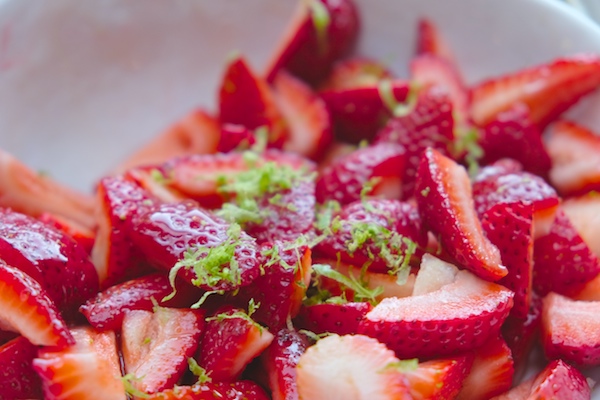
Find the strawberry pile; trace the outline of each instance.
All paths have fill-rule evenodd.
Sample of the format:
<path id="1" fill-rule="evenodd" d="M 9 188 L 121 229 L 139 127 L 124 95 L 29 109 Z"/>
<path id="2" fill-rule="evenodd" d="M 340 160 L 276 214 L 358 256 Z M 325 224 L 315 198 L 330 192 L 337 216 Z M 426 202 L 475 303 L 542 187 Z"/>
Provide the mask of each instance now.
<path id="1" fill-rule="evenodd" d="M 79 194 L 33 171 L 6 153 L 0 155 L 0 399 L 245 399 L 249 400 L 390 399 L 590 399 L 594 383 L 585 376 L 600 360 L 600 136 L 573 121 L 561 119 L 562 113 L 600 86 L 600 57 L 591 54 L 566 57 L 470 86 L 465 85 L 451 51 L 432 22 L 420 20 L 409 79 L 398 79 L 380 62 L 352 55 L 360 26 L 359 13 L 351 0 L 311 0 L 300 5 L 266 72 L 259 74 L 238 54 L 226 66 L 218 95 L 218 113 L 199 110 L 190 113 L 96 184 L 94 195 Z M 535 376 L 523 378 L 531 351 L 540 347 L 545 357 Z"/>

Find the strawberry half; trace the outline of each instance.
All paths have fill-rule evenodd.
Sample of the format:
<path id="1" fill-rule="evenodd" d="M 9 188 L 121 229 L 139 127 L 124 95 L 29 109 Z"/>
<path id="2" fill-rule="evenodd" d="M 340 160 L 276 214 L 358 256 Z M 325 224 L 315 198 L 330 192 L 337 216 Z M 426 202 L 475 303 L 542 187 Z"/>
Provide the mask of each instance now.
<path id="1" fill-rule="evenodd" d="M 485 236 L 474 207 L 470 181 L 465 169 L 461 166 L 435 149 L 428 148 L 421 159 L 417 175 L 415 191 L 418 208 L 424 225 L 436 234 L 442 246 L 459 264 L 485 279 L 495 281 L 507 275 L 508 271 L 502 264 L 500 252 Z"/>
<path id="2" fill-rule="evenodd" d="M 199 347 L 197 356 L 198 364 L 204 368 L 211 379 L 217 382 L 222 381 L 236 381 L 250 361 L 258 356 L 270 345 L 274 338 L 273 334 L 255 322 L 242 310 L 227 306 L 226 308 L 218 310 L 215 315 L 207 319 L 206 329 Z"/>
<path id="3" fill-rule="evenodd" d="M 566 121 L 558 121 L 550 127 L 546 142 L 548 151 L 552 160 L 552 168 L 550 172 L 550 181 L 562 194 L 569 195 L 581 194 L 594 190 L 600 190 L 600 136 L 585 127 Z"/>
<path id="4" fill-rule="evenodd" d="M 340 399 L 355 399 L 388 400 L 409 398 L 406 376 L 395 366 L 401 362 L 386 346 L 374 339 L 361 335 L 348 335 L 342 336 L 332 335 L 318 341 L 315 345 L 308 348 L 305 353 L 301 356 L 296 369 L 299 399 L 323 400 L 330 399 L 333 392 Z"/>
<path id="5" fill-rule="evenodd" d="M 125 372 L 132 375 L 132 385 L 137 389 L 146 393 L 156 393 L 174 386 L 188 369 L 188 358 L 192 357 L 197 349 L 204 326 L 204 312 L 199 310 L 177 309 L 159 307 L 154 311 L 134 310 L 127 312 L 123 320 L 121 339 L 122 339 L 122 349 Z"/>
<path id="6" fill-rule="evenodd" d="M 270 399 L 261 387 L 254 382 L 246 380 L 231 382 L 206 382 L 202 384 L 195 384 L 191 386 L 175 386 L 175 387 L 143 398 L 147 400 L 248 400 L 268 400 Z"/>
<path id="7" fill-rule="evenodd" d="M 507 316 L 513 303 L 513 293 L 504 287 L 481 279 L 464 270 L 457 273 L 455 281 L 437 290 L 426 294 L 402 298 L 385 298 L 366 315 L 359 325 L 359 333 L 376 338 L 396 352 L 399 358 L 436 357 L 460 353 L 481 346 L 491 337 L 499 333 L 501 324 Z"/>
<path id="8" fill-rule="evenodd" d="M 40 379 L 32 367 L 32 362 L 37 354 L 37 348 L 33 345 L 24 337 L 20 336 L 0 346 L 0 365 L 2 365 L 3 372 L 0 376 L 0 399 L 23 399 L 42 398 L 41 383 Z"/>
<path id="9" fill-rule="evenodd" d="M 531 120 L 542 129 L 585 95 L 596 89 L 600 83 L 600 59 L 593 55 L 580 55 L 567 58 L 561 58 L 547 64 L 540 65 L 485 81 L 474 87 L 472 91 L 471 117 L 477 125 L 484 126 L 495 118 L 499 113 L 507 110 L 517 103 L 523 103 L 529 107 Z"/>
<path id="10" fill-rule="evenodd" d="M 549 359 L 560 358 L 566 361 L 583 366 L 593 366 L 600 365 L 600 321 L 598 317 L 600 302 L 594 301 L 581 301 L 573 300 L 555 293 L 550 293 L 543 300 L 542 327 L 542 336 L 545 353 Z"/>
<path id="11" fill-rule="evenodd" d="M 22 271 L 6 264 L 4 261 L 0 261 L 0 324 L 3 329 L 18 332 L 29 340 L 32 344 L 40 346 L 48 346 L 65 347 L 74 343 L 73 338 L 54 303 L 41 285 L 31 277 Z"/>
<path id="12" fill-rule="evenodd" d="M 312 332 L 316 334 L 331 333 L 340 335 L 357 334 L 359 323 L 369 311 L 373 308 L 371 304 L 366 302 L 349 302 L 344 304 L 326 303 L 304 306 L 295 320 L 295 326 Z"/>
<path id="13" fill-rule="evenodd" d="M 414 400 L 432 400 L 455 399 L 463 386 L 463 382 L 471 370 L 471 366 L 473 362 L 473 356 L 469 355 L 464 355 L 452 358 L 439 359 L 419 362 L 416 369 L 409 369 L 405 372 L 408 382 L 410 394 Z"/>
<path id="14" fill-rule="evenodd" d="M 562 208 L 565 213 L 585 242 L 596 256 L 600 258 L 600 196 L 597 196 L 593 191 L 588 194 L 580 197 L 567 199 L 562 205 Z"/>

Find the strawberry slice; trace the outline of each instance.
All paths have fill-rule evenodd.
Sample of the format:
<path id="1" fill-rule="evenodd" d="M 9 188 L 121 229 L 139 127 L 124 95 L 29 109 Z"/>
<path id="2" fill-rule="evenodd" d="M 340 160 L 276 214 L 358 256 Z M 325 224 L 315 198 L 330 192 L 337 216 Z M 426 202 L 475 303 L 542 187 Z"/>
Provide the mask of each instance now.
<path id="1" fill-rule="evenodd" d="M 303 307 L 300 312 L 295 321 L 295 326 L 312 332 L 316 334 L 331 333 L 341 335 L 353 334 L 357 333 L 359 323 L 369 311 L 373 308 L 371 304 L 366 302 L 350 302 L 341 304 L 329 303 L 316 304 Z"/>
<path id="2" fill-rule="evenodd" d="M 454 127 L 453 106 L 446 92 L 437 87 L 426 89 L 419 93 L 414 107 L 405 115 L 398 116 L 389 120 L 385 127 L 378 132 L 374 143 L 396 143 L 402 145 L 406 151 L 406 166 L 402 177 L 403 189 L 403 197 L 407 198 L 413 195 L 416 174 L 422 155 L 426 148 L 434 148 L 444 155 L 449 155 L 454 137 L 453 131 Z"/>
<path id="3" fill-rule="evenodd" d="M 172 387 L 184 374 L 188 368 L 188 358 L 192 357 L 196 350 L 204 327 L 204 312 L 199 310 L 163 308 L 158 306 L 155 311 L 134 310 L 127 312 L 123 320 L 121 339 L 123 357 L 125 372 L 133 376 L 131 384 L 137 389 L 145 393 L 156 393 Z"/>
<path id="4" fill-rule="evenodd" d="M 38 219 L 44 223 L 50 225 L 63 232 L 74 240 L 85 249 L 88 254 L 90 254 L 96 237 L 96 232 L 76 222 L 65 217 L 46 212 L 40 215 Z"/>
<path id="5" fill-rule="evenodd" d="M 31 277 L 22 271 L 6 264 L 4 261 L 0 261 L 0 325 L 3 329 L 18 332 L 29 340 L 32 344 L 40 346 L 50 346 L 65 347 L 75 343 L 63 319 L 55 305 L 43 287 Z"/>
<path id="6" fill-rule="evenodd" d="M 500 285 L 482 280 L 467 271 L 463 270 L 458 272 L 454 281 L 438 290 L 426 294 L 402 298 L 385 298 L 366 315 L 359 325 L 359 333 L 376 338 L 396 352 L 399 358 L 436 357 L 460 353 L 481 346 L 491 337 L 499 333 L 501 324 L 507 316 L 513 303 L 513 293 Z"/>
<path id="7" fill-rule="evenodd" d="M 281 148 L 288 134 L 286 122 L 278 107 L 273 94 L 266 81 L 257 76 L 242 56 L 236 56 L 229 64 L 225 70 L 219 92 L 219 119 L 221 123 L 241 125 L 251 130 L 266 126 L 268 133 L 270 146 Z"/>
<path id="8" fill-rule="evenodd" d="M 101 288 L 106 288 L 116 283 L 121 282 L 133 277 L 138 276 L 144 272 L 144 268 L 137 266 L 140 257 L 129 238 L 129 226 L 134 215 L 146 209 L 156 201 L 150 194 L 134 182 L 121 177 L 106 177 L 100 181 L 97 190 L 97 204 L 98 230 L 91 256 L 99 277 Z"/>
<path id="9" fill-rule="evenodd" d="M 563 210 L 580 235 L 596 257 L 600 257 L 600 197 L 593 192 L 588 193 L 590 194 L 575 198 L 571 198 L 565 201 L 562 206 Z"/>
<path id="10" fill-rule="evenodd" d="M 299 399 L 323 400 L 331 398 L 331 394 L 335 393 L 338 398 L 349 399 L 389 400 L 409 398 L 406 376 L 396 366 L 401 362 L 386 346 L 374 339 L 361 335 L 348 335 L 342 336 L 332 335 L 318 341 L 315 345 L 308 348 L 305 353 L 301 356 L 296 369 Z"/>
<path id="11" fill-rule="evenodd" d="M 542 327 L 542 336 L 545 353 L 549 359 L 559 358 L 582 366 L 593 366 L 600 365 L 600 321 L 598 317 L 600 302 L 594 301 L 581 301 L 573 300 L 555 293 L 549 293 L 543 300 Z"/>
<path id="12" fill-rule="evenodd" d="M 296 331 L 287 329 L 281 329 L 275 336 L 274 340 L 261 356 L 261 361 L 268 375 L 269 381 L 269 386 L 273 400 L 283 400 L 298 399 L 298 394 L 296 380 L 296 368 L 298 361 L 309 345 L 307 339 Z"/>
<path id="13" fill-rule="evenodd" d="M 440 33 L 438 28 L 433 21 L 427 18 L 421 18 L 418 23 L 417 32 L 416 49 L 415 54 L 420 55 L 431 54 L 447 60 L 453 60 L 454 57 L 448 45 Z"/>
<path id="14" fill-rule="evenodd" d="M 95 400 L 106 399 L 126 399 L 125 389 L 121 377 L 119 360 L 114 332 L 110 331 L 99 333 L 94 331 L 90 328 L 76 328 L 71 331 L 75 341 L 75 345 L 60 351 L 52 349 L 40 350 L 37 358 L 33 360 L 33 367 L 42 379 L 42 386 L 45 399 L 54 400 L 85 399 Z"/>
<path id="15" fill-rule="evenodd" d="M 490 338 L 487 342 L 476 351 L 469 374 L 465 378 L 462 388 L 457 396 L 457 400 L 486 400 L 492 397 L 505 392 L 512 387 L 514 372 L 514 365 L 510 349 L 504 340 L 501 336 L 495 336 Z"/>
<path id="16" fill-rule="evenodd" d="M 32 362 L 37 354 L 37 348 L 33 345 L 24 337 L 20 336 L 0 346 L 0 365 L 2 365 L 3 372 L 0 376 L 0 398 L 5 399 L 19 399 L 42 398 L 41 382 L 39 377 L 32 367 Z"/>
<path id="17" fill-rule="evenodd" d="M 515 316 L 523 318 L 527 316 L 530 308 L 532 289 L 534 257 L 533 217 L 531 208 L 521 203 L 510 204 L 498 204 L 484 213 L 482 220 L 483 229 L 487 237 L 499 249 L 502 259 L 502 263 L 508 268 L 508 274 L 497 282 L 514 291 L 514 305 L 511 311 Z"/>
<path id="18" fill-rule="evenodd" d="M 221 132 L 219 142 L 217 149 L 217 153 L 226 153 L 235 150 L 246 150 L 256 143 L 256 138 L 252 130 L 242 125 L 225 123 L 221 125 Z"/>
<path id="19" fill-rule="evenodd" d="M 355 57 L 342 60 L 334 64 L 332 69 L 326 80 L 320 85 L 319 90 L 323 91 L 334 90 L 340 90 L 377 85 L 382 79 L 392 79 L 393 75 L 382 63 L 375 60 L 361 57 Z"/>
<path id="20" fill-rule="evenodd" d="M 354 201 L 360 200 L 364 187 L 370 182 L 375 183 L 367 195 L 394 199 L 398 199 L 402 194 L 402 179 L 406 157 L 405 150 L 402 146 L 388 143 L 381 144 L 360 148 L 350 154 L 335 161 L 320 171 L 316 184 L 316 194 L 318 203 L 323 203 L 329 200 L 334 200 L 342 204 L 348 204 Z"/>
<path id="21" fill-rule="evenodd" d="M 501 256 L 499 251 L 485 236 L 474 207 L 470 181 L 465 169 L 461 166 L 435 149 L 428 148 L 423 155 L 418 170 L 415 191 L 418 208 L 424 225 L 437 235 L 443 248 L 464 267 L 485 279 L 495 281 L 507 275 L 508 271 L 501 263 Z"/>
<path id="22" fill-rule="evenodd" d="M 161 274 L 152 274 L 114 285 L 101 292 L 81 306 L 79 310 L 93 327 L 99 330 L 120 330 L 126 313 L 131 310 L 142 310 L 151 311 L 156 303 L 166 307 L 189 307 L 201 296 L 202 292 L 185 282 L 177 281 L 176 286 L 177 290 L 173 298 L 165 302 L 161 301 L 173 291 L 168 276 Z"/>
<path id="23" fill-rule="evenodd" d="M 600 272 L 600 262 L 595 254 L 590 249 L 564 212 L 559 208 L 549 234 L 537 239 L 535 243 L 535 252 L 534 287 L 541 296 L 553 291 L 564 295 L 571 295 L 578 292 L 588 282 L 595 278 Z"/>
<path id="24" fill-rule="evenodd" d="M 274 99 L 280 111 L 288 126 L 289 134 L 284 143 L 283 149 L 313 159 L 318 159 L 333 139 L 332 122 L 330 114 L 323 100 L 313 92 L 311 88 L 298 79 L 282 71 L 276 77 L 273 83 Z"/>
<path id="25" fill-rule="evenodd" d="M 569 195 L 582 194 L 589 191 L 600 190 L 600 136 L 588 129 L 569 121 L 558 121 L 550 127 L 546 142 L 548 151 L 552 160 L 552 168 L 550 172 L 550 181 L 562 194 Z"/>
<path id="26" fill-rule="evenodd" d="M 358 12 L 353 0 L 334 1 L 330 0 L 312 0 L 308 2 L 300 2 L 297 9 L 290 22 L 288 27 L 276 49 L 267 69 L 267 80 L 272 83 L 277 73 L 282 69 L 286 69 L 295 75 L 312 84 L 316 84 L 328 75 L 334 62 L 350 53 L 354 47 L 357 40 L 360 24 Z"/>
<path id="27" fill-rule="evenodd" d="M 207 323 L 204 335 L 199 347 L 197 356 L 198 364 L 204 368 L 211 379 L 215 381 L 236 381 L 250 361 L 258 356 L 270 345 L 274 338 L 273 334 L 255 322 L 242 310 L 227 306 L 217 311 L 215 315 L 207 319 Z"/>
<path id="28" fill-rule="evenodd" d="M 418 270 L 413 289 L 412 295 L 415 296 L 422 295 L 439 290 L 444 286 L 455 281 L 459 269 L 451 263 L 442 260 L 429 253 L 423 254 L 423 256 Z"/>
<path id="29" fill-rule="evenodd" d="M 53 180 L 46 175 L 34 171 L 7 152 L 0 150 L 0 207 L 7 207 L 34 217 L 38 217 L 46 211 L 69 219 L 88 229 L 94 229 L 96 222 L 94 216 L 94 205 L 93 198 L 75 191 Z"/>
<path id="30" fill-rule="evenodd" d="M 0 252 L 2 260 L 12 266 L 20 269 L 39 282 L 58 308 L 70 316 L 77 307 L 92 296 L 98 291 L 98 276 L 93 264 L 89 260 L 86 250 L 60 230 L 33 218 L 7 209 L 0 209 Z"/>
<path id="31" fill-rule="evenodd" d="M 461 389 L 463 382 L 471 370 L 471 366 L 473 362 L 473 356 L 469 355 L 463 355 L 457 357 L 432 360 L 419 362 L 416 369 L 408 369 L 405 373 L 408 381 L 410 394 L 414 400 L 424 400 L 429 399 L 434 400 L 453 399 L 457 396 Z"/>
<path id="32" fill-rule="evenodd" d="M 585 95 L 596 89 L 600 83 L 600 59 L 593 55 L 580 55 L 566 58 L 561 58 L 546 64 L 533 67 L 485 81 L 472 88 L 471 117 L 477 125 L 484 126 L 495 118 L 500 112 L 505 111 L 517 103 L 523 103 L 529 107 L 531 120 L 542 129 Z"/>
<path id="33" fill-rule="evenodd" d="M 226 382 L 206 382 L 202 384 L 196 384 L 192 386 L 179 386 L 154 394 L 149 395 L 143 399 L 150 400 L 247 400 L 268 400 L 270 399 L 261 387 L 253 381 L 243 380 L 230 383 Z"/>

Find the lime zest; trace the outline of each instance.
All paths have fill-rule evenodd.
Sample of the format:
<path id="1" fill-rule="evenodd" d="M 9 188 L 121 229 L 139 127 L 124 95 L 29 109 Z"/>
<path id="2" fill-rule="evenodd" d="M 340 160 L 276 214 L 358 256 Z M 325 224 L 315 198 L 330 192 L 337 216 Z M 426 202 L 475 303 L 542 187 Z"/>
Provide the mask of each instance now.
<path id="1" fill-rule="evenodd" d="M 192 356 L 187 359 L 189 369 L 192 374 L 198 378 L 196 383 L 201 385 L 212 381 L 208 372 L 203 367 L 202 368 Z"/>
<path id="2" fill-rule="evenodd" d="M 144 392 L 136 388 L 133 382 L 137 382 L 143 379 L 130 373 L 120 377 L 127 394 L 136 398 L 141 398 L 143 399 L 152 397 L 149 394 Z"/>
<path id="3" fill-rule="evenodd" d="M 407 359 L 389 363 L 377 372 L 384 373 L 391 370 L 396 371 L 403 373 L 412 372 L 418 369 L 419 362 L 417 358 Z"/>
<path id="4" fill-rule="evenodd" d="M 394 117 L 402 117 L 408 115 L 415 107 L 417 103 L 420 86 L 415 82 L 410 83 L 407 95 L 404 102 L 399 102 L 396 98 L 394 91 L 394 85 L 392 80 L 388 79 L 384 79 L 379 82 L 378 88 L 379 96 L 386 107 Z"/>
<path id="5" fill-rule="evenodd" d="M 455 132 L 455 138 L 452 147 L 452 153 L 455 158 L 460 158 L 464 153 L 464 159 L 467 164 L 467 168 L 470 176 L 473 177 L 477 174 L 480 168 L 479 161 L 484 155 L 483 149 L 479 144 L 481 134 L 479 130 L 473 126 L 467 129 L 457 129 Z"/>
<path id="6" fill-rule="evenodd" d="M 338 282 L 354 292 L 354 301 L 368 301 L 374 303 L 378 301 L 375 299 L 383 293 L 383 287 L 378 286 L 372 289 L 368 288 L 368 282 L 365 282 L 362 276 L 357 278 L 351 274 L 347 276 L 334 269 L 330 265 L 324 264 L 315 264 L 311 267 L 315 273 L 320 276 L 324 276 Z"/>
<path id="7" fill-rule="evenodd" d="M 328 49 L 328 28 L 331 23 L 331 16 L 328 9 L 322 1 L 318 0 L 307 0 L 307 4 L 311 15 L 311 19 L 315 28 L 318 46 L 319 55 L 325 55 Z"/>

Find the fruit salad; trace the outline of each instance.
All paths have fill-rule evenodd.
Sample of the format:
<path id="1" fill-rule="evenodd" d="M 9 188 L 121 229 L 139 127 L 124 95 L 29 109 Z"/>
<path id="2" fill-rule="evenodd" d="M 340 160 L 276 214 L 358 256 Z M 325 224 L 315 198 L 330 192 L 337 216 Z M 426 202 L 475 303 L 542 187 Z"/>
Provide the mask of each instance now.
<path id="1" fill-rule="evenodd" d="M 312 0 L 300 2 L 265 71 L 256 71 L 243 54 L 235 54 L 223 68 L 216 113 L 198 107 L 96 182 L 94 193 L 80 193 L 35 172 L 6 152 L 0 154 L 0 399 L 199 399 L 261 400 L 590 399 L 595 382 L 588 377 L 600 361 L 600 134 L 561 115 L 600 86 L 600 55 L 571 55 L 467 86 L 450 47 L 433 20 L 419 20 L 409 76 L 396 77 L 382 61 L 363 57 L 354 50 L 361 28 L 360 11 L 351 0 Z"/>

